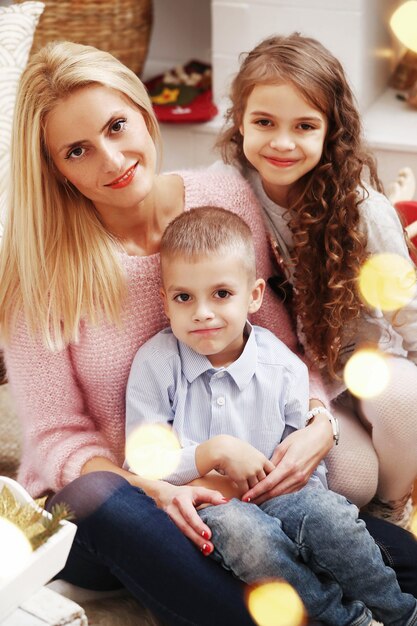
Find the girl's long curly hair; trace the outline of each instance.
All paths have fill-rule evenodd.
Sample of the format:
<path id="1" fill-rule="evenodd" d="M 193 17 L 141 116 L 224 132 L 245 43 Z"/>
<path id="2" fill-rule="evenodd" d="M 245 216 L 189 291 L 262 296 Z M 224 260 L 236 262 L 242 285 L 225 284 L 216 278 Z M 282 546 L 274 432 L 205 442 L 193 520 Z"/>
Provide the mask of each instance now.
<path id="1" fill-rule="evenodd" d="M 360 117 L 348 82 L 340 62 L 318 41 L 295 33 L 289 36 L 274 36 L 263 41 L 245 57 L 231 87 L 231 105 L 226 115 L 226 126 L 217 143 L 226 162 L 239 165 L 243 168 L 252 167 L 245 157 L 240 130 L 248 98 L 255 85 L 290 83 L 307 102 L 326 116 L 328 126 L 321 158 L 317 166 L 301 178 L 292 188 L 289 199 L 290 226 L 294 241 L 293 259 L 294 267 L 294 308 L 315 361 L 325 363 L 330 374 L 335 378 L 339 363 L 342 334 L 348 323 L 359 317 L 363 305 L 357 290 L 358 272 L 366 257 L 366 239 L 359 227 L 359 205 L 367 193 L 363 180 L 364 175 L 373 187 L 382 192 L 382 185 L 377 175 L 374 159 L 363 147 Z"/>

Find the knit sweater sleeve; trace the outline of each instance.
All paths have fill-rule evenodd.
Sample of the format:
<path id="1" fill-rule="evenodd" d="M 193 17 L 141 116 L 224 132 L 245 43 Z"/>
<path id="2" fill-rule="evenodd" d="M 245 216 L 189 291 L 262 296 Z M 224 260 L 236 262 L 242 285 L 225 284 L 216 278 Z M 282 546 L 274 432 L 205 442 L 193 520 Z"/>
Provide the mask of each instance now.
<path id="1" fill-rule="evenodd" d="M 208 170 L 181 172 L 185 186 L 185 209 L 207 205 L 219 206 L 232 211 L 241 216 L 249 226 L 253 236 L 255 248 L 257 269 L 257 276 L 267 281 L 274 273 L 271 250 L 263 218 L 261 205 L 249 184 L 234 167 L 217 164 Z M 250 318 L 252 323 L 270 330 L 309 365 L 305 358 L 299 354 L 299 349 L 293 321 L 283 303 L 275 294 L 267 283 L 263 303 L 259 311 Z M 309 367 L 310 397 L 320 399 L 324 404 L 328 404 L 328 397 L 319 372 Z"/>
<path id="2" fill-rule="evenodd" d="M 107 458 L 112 461 L 116 460 L 104 438 L 88 415 L 81 389 L 74 371 L 69 348 L 53 352 L 47 349 L 41 342 L 31 337 L 24 322 L 20 319 L 10 341 L 4 348 L 9 381 L 17 412 L 22 422 L 24 436 L 22 462 L 19 472 L 19 480 L 36 495 L 37 488 L 33 482 L 31 468 L 36 467 L 38 474 L 36 481 L 38 485 L 47 485 L 55 492 L 80 475 L 82 466 L 90 459 L 98 456 Z"/>
<path id="3" fill-rule="evenodd" d="M 367 251 L 370 256 L 378 254 L 391 254 L 400 256 L 410 263 L 410 269 L 413 266 L 406 243 L 402 226 L 396 211 L 387 198 L 373 189 L 369 189 L 369 197 L 364 200 L 360 206 L 361 226 L 367 237 Z M 408 352 L 408 359 L 412 361 L 417 365 L 417 295 L 415 295 L 397 311 L 388 311 L 374 310 L 373 315 L 377 317 L 385 317 L 395 330 L 402 337 L 404 349 Z M 414 270 L 410 270 L 410 280 L 414 281 Z"/>

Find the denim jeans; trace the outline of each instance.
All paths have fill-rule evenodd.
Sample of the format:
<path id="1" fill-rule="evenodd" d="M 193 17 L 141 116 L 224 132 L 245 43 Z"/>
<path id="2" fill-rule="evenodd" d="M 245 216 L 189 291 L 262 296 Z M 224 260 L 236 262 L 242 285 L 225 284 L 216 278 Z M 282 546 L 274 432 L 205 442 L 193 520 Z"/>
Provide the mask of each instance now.
<path id="1" fill-rule="evenodd" d="M 381 551 L 385 564 L 390 566 L 396 573 L 402 591 L 409 593 L 417 597 L 417 540 L 413 534 L 395 525 L 386 521 L 367 514 L 360 514 L 360 518 L 364 520 L 368 530 L 376 542 Z"/>
<path id="2" fill-rule="evenodd" d="M 318 485 L 309 484 L 299 492 L 274 498 L 258 506 L 234 499 L 224 505 L 206 507 L 200 511 L 200 516 L 212 530 L 215 550 L 212 556 L 244 582 L 251 583 L 267 578 L 284 578 L 296 588 L 310 616 L 332 626 L 371 624 L 371 613 L 386 626 L 411 626 L 417 624 L 417 601 L 413 596 L 401 592 L 393 570 L 385 566 L 379 549 L 366 529 L 364 522 L 358 519 L 358 509 L 343 497 Z"/>
<path id="3" fill-rule="evenodd" d="M 181 532 L 164 512 L 156 506 L 155 502 L 140 490 L 131 486 L 126 480 L 111 472 L 96 472 L 80 477 L 54 496 L 48 503 L 49 511 L 55 503 L 66 502 L 74 512 L 78 528 L 73 546 L 65 567 L 57 577 L 82 587 L 99 590 L 115 589 L 124 586 L 143 604 L 168 625 L 223 626 L 254 626 L 244 602 L 244 589 L 243 584 L 202 554 Z"/>

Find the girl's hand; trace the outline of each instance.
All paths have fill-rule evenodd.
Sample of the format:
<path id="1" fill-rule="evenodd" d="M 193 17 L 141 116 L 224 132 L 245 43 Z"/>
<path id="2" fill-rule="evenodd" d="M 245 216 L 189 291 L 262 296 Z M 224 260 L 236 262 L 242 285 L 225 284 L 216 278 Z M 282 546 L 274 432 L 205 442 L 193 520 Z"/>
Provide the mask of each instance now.
<path id="1" fill-rule="evenodd" d="M 247 501 L 248 499 L 255 504 L 259 504 L 273 497 L 297 491 L 306 485 L 311 475 L 323 458 L 327 455 L 333 444 L 333 439 L 330 424 L 325 416 L 317 416 L 312 424 L 307 427 L 292 433 L 277 446 L 271 459 L 276 467 L 269 475 L 242 496 L 242 500 Z"/>
<path id="2" fill-rule="evenodd" d="M 227 501 L 220 492 L 202 487 L 196 486 L 176 486 L 160 481 L 158 488 L 152 495 L 158 506 L 165 511 L 176 525 L 183 533 L 190 540 L 207 556 L 213 551 L 214 547 L 210 540 L 211 536 L 211 530 L 201 519 L 196 510 L 199 505 L 206 504 L 216 505 L 226 503 Z"/>

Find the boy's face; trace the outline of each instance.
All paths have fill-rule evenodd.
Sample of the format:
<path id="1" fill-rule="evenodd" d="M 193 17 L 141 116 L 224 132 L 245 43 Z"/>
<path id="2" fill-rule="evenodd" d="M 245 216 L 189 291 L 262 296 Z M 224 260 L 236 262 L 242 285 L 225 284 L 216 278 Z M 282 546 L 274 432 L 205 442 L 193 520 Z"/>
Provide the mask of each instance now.
<path id="1" fill-rule="evenodd" d="M 200 354 L 206 355 L 214 367 L 227 366 L 238 358 L 243 350 L 245 342 L 243 332 L 248 313 L 255 313 L 261 305 L 265 284 L 263 280 L 250 281 L 247 270 L 241 258 L 235 254 L 228 253 L 202 258 L 195 261 L 180 257 L 164 259 L 162 267 L 163 290 L 161 290 L 166 314 L 169 318 L 174 335 L 181 341 Z"/>

